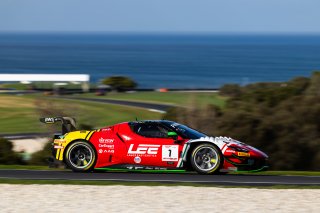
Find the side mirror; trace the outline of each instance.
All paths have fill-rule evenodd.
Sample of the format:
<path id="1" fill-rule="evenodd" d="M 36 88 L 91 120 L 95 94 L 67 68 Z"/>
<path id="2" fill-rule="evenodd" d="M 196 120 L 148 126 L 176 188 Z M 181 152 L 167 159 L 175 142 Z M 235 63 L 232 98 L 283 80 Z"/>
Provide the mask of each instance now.
<path id="1" fill-rule="evenodd" d="M 175 132 L 168 132 L 168 137 L 173 139 L 176 140 L 177 140 L 178 136 L 179 135 Z"/>

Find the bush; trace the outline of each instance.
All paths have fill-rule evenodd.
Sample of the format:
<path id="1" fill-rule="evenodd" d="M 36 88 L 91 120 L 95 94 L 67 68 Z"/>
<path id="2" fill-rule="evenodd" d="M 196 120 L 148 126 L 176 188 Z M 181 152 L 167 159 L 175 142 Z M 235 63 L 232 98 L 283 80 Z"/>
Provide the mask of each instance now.
<path id="1" fill-rule="evenodd" d="M 113 76 L 106 78 L 102 80 L 102 84 L 108 85 L 114 90 L 119 91 L 117 92 L 122 92 L 132 90 L 136 88 L 137 87 L 137 83 L 132 80 L 131 78 L 123 76 Z"/>
<path id="2" fill-rule="evenodd" d="M 50 141 L 51 142 L 47 142 L 43 149 L 32 154 L 31 158 L 28 163 L 32 165 L 49 165 L 49 158 L 52 157 L 51 149 L 52 147 L 52 142 Z"/>
<path id="3" fill-rule="evenodd" d="M 0 138 L 0 164 L 24 164 L 24 163 L 21 156 L 20 156 L 12 150 L 13 147 L 12 142 L 7 140 L 8 139 Z"/>
<path id="4" fill-rule="evenodd" d="M 252 84 L 244 87 L 240 87 L 233 85 L 225 86 L 221 92 L 228 97 L 227 103 L 224 109 L 209 108 L 212 112 L 206 112 L 207 117 L 201 115 L 206 111 L 194 109 L 192 110 L 186 109 L 171 109 L 164 117 L 179 122 L 185 122 L 192 127 L 206 132 L 214 136 L 229 136 L 261 149 L 269 155 L 271 168 L 275 170 L 320 170 L 320 166 L 319 162 L 320 154 L 320 73 L 316 71 L 311 78 L 296 78 L 290 81 L 281 83 L 262 83 Z M 188 118 L 192 118 L 191 123 Z"/>

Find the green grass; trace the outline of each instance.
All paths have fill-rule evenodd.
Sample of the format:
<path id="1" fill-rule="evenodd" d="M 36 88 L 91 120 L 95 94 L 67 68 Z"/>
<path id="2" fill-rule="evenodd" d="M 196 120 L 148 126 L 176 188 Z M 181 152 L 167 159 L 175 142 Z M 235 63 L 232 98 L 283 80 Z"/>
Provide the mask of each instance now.
<path id="1" fill-rule="evenodd" d="M 13 83 L 4 83 L 0 84 L 0 88 L 8 89 L 23 90 L 28 90 L 32 88 L 41 89 L 51 90 L 56 87 L 53 82 L 34 82 L 31 84 Z M 63 86 L 59 86 L 67 89 L 81 89 L 81 84 L 75 84 L 69 83 Z M 92 84 L 90 87 L 93 88 L 96 86 Z"/>
<path id="2" fill-rule="evenodd" d="M 138 108 L 93 102 L 72 100 L 72 101 L 58 99 L 41 95 L 6 95 L 2 94 L 0 97 L 0 134 L 28 133 L 33 132 L 44 132 L 48 130 L 46 126 L 40 123 L 37 119 L 44 114 L 50 114 L 51 116 L 66 115 L 77 118 L 78 124 L 86 124 L 98 128 L 116 123 L 138 119 L 142 120 L 153 119 L 160 119 L 162 115 L 158 113 Z M 169 92 L 165 93 L 155 92 L 136 92 L 134 93 L 110 93 L 106 96 L 96 96 L 93 94 L 88 94 L 76 95 L 79 97 L 89 97 L 146 102 L 159 103 L 164 103 L 184 106 L 188 106 L 196 103 L 199 105 L 212 104 L 223 107 L 226 99 L 214 93 L 204 92 Z"/>
<path id="3" fill-rule="evenodd" d="M 44 166 L 30 165 L 0 165 L 0 169 L 4 169 L 19 170 L 65 170 L 63 169 L 49 168 L 48 166 Z"/>
<path id="4" fill-rule="evenodd" d="M 88 102 L 72 100 L 72 101 L 51 98 L 38 95 L 26 95 L 22 96 L 8 95 L 0 95 L 0 134 L 9 133 L 12 133 L 46 132 L 48 125 L 40 124 L 39 119 L 40 115 L 49 114 L 52 116 L 66 115 L 77 118 L 78 124 L 85 124 L 90 125 L 96 128 L 114 124 L 115 123 L 133 120 L 137 117 L 140 119 L 161 119 L 161 113 L 152 112 L 139 108 L 129 107 L 93 102 Z M 56 129 L 61 126 L 56 125 Z"/>
<path id="5" fill-rule="evenodd" d="M 182 106 L 186 106 L 195 103 L 202 105 L 207 104 L 211 104 L 223 107 L 225 103 L 226 98 L 220 96 L 216 93 L 210 92 L 135 92 L 133 93 L 109 93 L 105 96 L 96 96 L 91 93 L 78 95 L 79 97 L 96 98 L 108 99 L 125 100 L 153 103 L 162 103 L 178 105 Z"/>
<path id="6" fill-rule="evenodd" d="M 299 176 L 320 176 L 320 171 L 264 171 L 260 172 L 235 172 L 230 174 L 235 174 L 252 175 L 282 175 Z"/>
<path id="7" fill-rule="evenodd" d="M 0 134 L 7 133 L 18 133 L 23 132 L 21 133 L 36 132 L 42 132 L 46 129 L 38 122 L 38 117 L 35 104 L 35 100 L 32 99 L 14 95 L 0 95 Z"/>

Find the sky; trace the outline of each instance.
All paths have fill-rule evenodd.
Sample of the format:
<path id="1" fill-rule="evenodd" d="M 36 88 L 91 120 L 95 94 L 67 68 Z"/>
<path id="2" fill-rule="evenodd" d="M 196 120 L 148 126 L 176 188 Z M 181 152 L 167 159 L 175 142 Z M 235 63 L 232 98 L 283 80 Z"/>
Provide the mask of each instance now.
<path id="1" fill-rule="evenodd" d="M 126 32 L 189 33 L 311 33 L 320 34 L 320 0 L 0 0 L 0 32 Z"/>

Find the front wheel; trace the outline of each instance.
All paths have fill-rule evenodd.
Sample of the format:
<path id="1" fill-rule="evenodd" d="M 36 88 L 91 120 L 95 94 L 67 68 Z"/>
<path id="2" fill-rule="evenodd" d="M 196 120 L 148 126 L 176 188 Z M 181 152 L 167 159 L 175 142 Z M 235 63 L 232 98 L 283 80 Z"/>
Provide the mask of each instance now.
<path id="1" fill-rule="evenodd" d="M 80 172 L 91 171 L 93 168 L 95 164 L 96 160 L 96 156 L 94 148 L 87 142 L 85 141 L 76 141 L 69 146 L 66 151 L 65 160 L 66 163 L 69 168 L 76 172 Z"/>
<path id="2" fill-rule="evenodd" d="M 193 169 L 197 172 L 201 174 L 210 174 L 219 172 L 220 166 L 221 166 L 222 158 L 221 152 L 219 150 L 216 146 L 209 144 L 200 144 L 193 150 L 190 161 Z"/>

